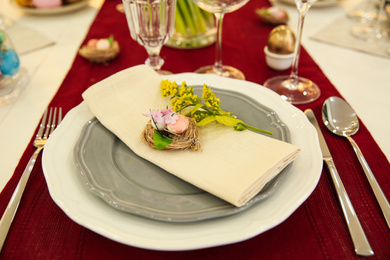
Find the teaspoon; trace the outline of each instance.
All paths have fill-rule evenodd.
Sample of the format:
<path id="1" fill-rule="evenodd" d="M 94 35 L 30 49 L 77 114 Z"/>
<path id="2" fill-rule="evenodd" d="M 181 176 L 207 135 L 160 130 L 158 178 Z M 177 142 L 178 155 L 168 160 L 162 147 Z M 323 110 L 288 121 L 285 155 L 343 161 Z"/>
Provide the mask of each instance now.
<path id="1" fill-rule="evenodd" d="M 386 221 L 390 229 L 390 205 L 374 176 L 369 166 L 357 144 L 351 137 L 353 135 L 359 130 L 359 121 L 356 114 L 349 104 L 339 97 L 330 97 L 323 103 L 322 116 L 323 120 L 327 128 L 333 133 L 340 136 L 346 137 L 350 142 L 360 162 L 371 187 L 377 200 Z"/>

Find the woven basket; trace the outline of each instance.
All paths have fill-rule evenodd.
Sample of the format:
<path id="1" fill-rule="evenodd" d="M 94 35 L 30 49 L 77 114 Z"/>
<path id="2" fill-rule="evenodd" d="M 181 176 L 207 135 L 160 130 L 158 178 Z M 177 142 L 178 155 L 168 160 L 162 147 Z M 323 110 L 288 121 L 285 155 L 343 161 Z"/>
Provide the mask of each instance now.
<path id="1" fill-rule="evenodd" d="M 105 63 L 110 61 L 114 59 L 118 56 L 120 49 L 119 45 L 117 41 L 114 41 L 109 49 L 104 50 L 100 50 L 95 48 L 84 46 L 79 50 L 79 54 L 83 57 L 94 63 Z"/>
<path id="2" fill-rule="evenodd" d="M 200 149 L 201 145 L 200 146 L 199 132 L 195 119 L 189 118 L 189 125 L 188 129 L 184 132 L 179 134 L 175 134 L 170 132 L 164 131 L 164 134 L 173 138 L 173 142 L 162 150 L 185 150 L 190 149 L 196 151 Z M 151 148 L 156 149 L 154 143 L 154 139 L 153 141 L 154 134 L 157 130 L 153 126 L 150 120 L 144 129 L 141 137 L 143 142 Z"/>

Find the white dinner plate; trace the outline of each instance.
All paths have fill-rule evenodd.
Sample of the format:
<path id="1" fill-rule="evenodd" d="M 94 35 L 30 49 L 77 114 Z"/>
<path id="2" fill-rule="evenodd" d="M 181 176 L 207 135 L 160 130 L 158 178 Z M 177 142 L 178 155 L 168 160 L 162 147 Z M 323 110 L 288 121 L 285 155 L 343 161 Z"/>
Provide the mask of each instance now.
<path id="1" fill-rule="evenodd" d="M 233 243 L 249 239 L 266 231 L 281 223 L 291 215 L 309 196 L 315 188 L 320 178 L 323 162 L 316 131 L 307 119 L 303 112 L 283 100 L 275 93 L 259 85 L 246 81 L 224 78 L 213 75 L 201 75 L 193 73 L 184 73 L 163 77 L 180 83 L 185 80 L 188 85 L 201 85 L 205 83 L 213 87 L 240 92 L 256 100 L 263 105 L 275 111 L 280 118 L 289 128 L 291 137 L 291 143 L 301 148 L 301 152 L 288 173 L 280 182 L 278 188 L 270 197 L 241 213 L 230 216 L 203 221 L 184 223 L 172 223 L 159 221 L 130 214 L 112 207 L 86 189 L 75 165 L 73 157 L 73 150 L 82 129 L 88 121 L 94 117 L 84 101 L 68 113 L 61 124 L 52 135 L 45 147 L 42 160 L 44 173 L 51 197 L 60 208 L 73 220 L 79 224 L 97 233 L 115 241 L 132 246 L 149 249 L 164 250 L 188 250 L 204 248 Z"/>
<path id="2" fill-rule="evenodd" d="M 19 9 L 28 14 L 37 15 L 54 15 L 67 13 L 76 11 L 85 7 L 88 5 L 89 0 L 82 0 L 71 4 L 63 5 L 58 7 L 52 8 L 41 8 L 25 7 L 21 6 L 14 2 L 14 0 L 10 0 L 13 6 L 17 7 Z"/>

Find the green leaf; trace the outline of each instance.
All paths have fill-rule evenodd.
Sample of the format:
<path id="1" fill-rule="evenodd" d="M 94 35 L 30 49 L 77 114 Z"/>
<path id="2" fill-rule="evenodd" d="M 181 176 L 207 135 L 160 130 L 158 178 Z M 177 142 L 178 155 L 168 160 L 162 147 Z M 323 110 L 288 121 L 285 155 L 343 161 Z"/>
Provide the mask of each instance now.
<path id="1" fill-rule="evenodd" d="M 196 104 L 190 112 L 191 115 L 193 115 L 198 109 L 203 107 L 203 105 L 198 103 L 199 104 Z"/>
<path id="2" fill-rule="evenodd" d="M 203 119 L 199 122 L 198 121 L 197 126 L 203 126 L 216 120 L 216 117 L 214 116 L 209 116 Z"/>
<path id="3" fill-rule="evenodd" d="M 172 143 L 173 139 L 171 137 L 163 136 L 160 132 L 156 131 L 153 136 L 154 144 L 157 150 L 161 150 L 168 146 L 168 145 Z"/>
<path id="4" fill-rule="evenodd" d="M 115 39 L 111 36 L 106 39 L 109 41 L 111 47 L 112 43 L 113 45 L 114 40 Z"/>
<path id="5" fill-rule="evenodd" d="M 233 117 L 225 116 L 216 116 L 216 118 L 217 122 L 218 122 L 227 126 L 234 126 L 240 123 L 243 123 L 243 121 L 239 119 Z"/>
<path id="6" fill-rule="evenodd" d="M 234 130 L 237 131 L 243 131 L 247 129 L 247 128 L 242 125 L 242 124 L 238 124 L 234 126 Z"/>

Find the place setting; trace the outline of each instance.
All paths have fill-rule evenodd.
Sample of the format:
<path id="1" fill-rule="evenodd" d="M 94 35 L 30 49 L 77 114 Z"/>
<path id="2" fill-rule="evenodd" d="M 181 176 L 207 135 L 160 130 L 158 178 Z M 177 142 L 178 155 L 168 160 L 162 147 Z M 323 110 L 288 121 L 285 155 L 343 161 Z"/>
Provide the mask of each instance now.
<path id="1" fill-rule="evenodd" d="M 224 253 L 245 248 L 256 256 L 261 254 L 285 256 L 300 243 L 304 249 L 310 240 L 311 256 L 347 256 L 351 259 L 362 256 L 380 258 L 387 252 L 373 235 L 386 223 L 389 229 L 390 207 L 385 194 L 379 185 L 378 165 L 372 163 L 372 155 L 366 152 L 367 143 L 361 143 L 361 135 L 369 135 L 364 125 L 359 123 L 357 115 L 308 55 L 301 42 L 306 14 L 315 3 L 323 2 L 324 7 L 336 5 L 327 1 L 295 1 L 299 18 L 297 31 L 288 27 L 289 17 L 283 10 L 267 6 L 251 10 L 254 28 L 261 28 L 263 42 L 258 46 L 263 82 L 254 82 L 250 70 L 226 58 L 222 63 L 222 47 L 226 47 L 222 38 L 224 24 L 231 30 L 232 23 L 224 23 L 224 19 L 245 7 L 250 1 L 244 0 L 228 4 L 211 5 L 207 0 L 193 0 L 193 6 L 169 0 L 152 2 L 141 0 L 106 1 L 77 52 L 74 62 L 58 91 L 50 102 L 49 107 L 59 107 L 63 112 L 44 146 L 41 162 L 30 168 L 31 177 L 21 201 L 21 208 L 12 217 L 15 227 L 20 227 L 21 220 L 30 229 L 48 220 L 48 230 L 53 230 L 54 215 L 61 216 L 63 225 L 57 225 L 59 241 L 63 241 L 67 229 L 70 244 L 76 242 L 79 257 L 113 254 L 113 258 L 126 255 L 151 256 L 157 252 L 161 257 L 200 256 L 218 251 L 218 258 L 229 256 Z M 204 10 L 215 17 L 214 23 L 204 24 L 212 34 L 189 43 L 177 38 L 175 24 L 177 8 L 192 11 L 207 22 L 209 18 L 198 10 Z M 209 66 L 206 59 L 199 58 L 206 66 L 193 65 L 178 69 L 178 64 L 192 52 L 194 56 L 213 48 L 214 62 Z M 97 32 L 105 21 L 98 18 L 114 13 L 123 27 Z M 9 253 L 9 245 L 18 237 L 11 227 L 9 241 L 5 240 L 4 253 Z M 263 252 L 266 246 L 280 242 L 280 253 Z M 21 172 L 27 157 L 30 147 L 17 168 Z M 38 202 L 32 203 L 32 193 L 37 194 Z M 43 210 L 42 220 L 33 220 Z M 260 243 L 260 252 L 252 246 Z M 186 27 L 194 21 L 185 20 Z M 74 247 L 68 252 L 74 256 Z M 227 50 L 223 57 L 230 57 Z M 26 202 L 33 206 L 26 208 Z"/>
<path id="2" fill-rule="evenodd" d="M 183 250 L 196 249 L 240 241 L 259 234 L 271 228 L 285 219 L 310 195 L 318 183 L 322 169 L 322 159 L 315 130 L 304 113 L 293 106 L 295 100 L 285 99 L 283 95 L 270 90 L 253 83 L 236 79 L 215 69 L 210 73 L 202 71 L 206 74 L 192 73 L 172 74 L 161 69 L 163 62 L 159 56 L 159 50 L 167 39 L 163 36 L 155 54 L 148 51 L 149 56 L 144 65 L 136 66 L 120 72 L 91 87 L 83 95 L 85 101 L 70 111 L 45 148 L 43 163 L 44 174 L 52 197 L 68 216 L 99 234 L 123 243 L 143 248 L 166 250 Z M 213 149 L 207 143 L 198 151 L 156 151 L 142 143 L 139 135 L 129 136 L 133 131 L 141 133 L 146 121 L 139 115 L 155 107 L 168 107 L 158 90 L 167 81 L 180 84 L 190 86 L 198 96 L 204 96 L 204 84 L 210 85 L 226 109 L 258 128 L 263 128 L 272 133 L 272 138 L 298 147 L 299 155 L 279 167 L 277 171 L 264 181 L 243 204 L 237 204 L 240 199 L 230 197 L 230 192 L 240 190 L 230 184 L 224 184 L 232 188 L 226 195 L 216 187 L 216 181 L 208 174 L 215 174 L 224 190 L 222 178 L 226 174 L 235 180 L 227 170 L 235 169 L 233 165 L 226 167 L 226 161 L 237 160 L 241 166 L 244 158 L 235 151 L 233 157 L 221 160 L 206 148 L 219 151 L 218 146 L 228 141 L 208 137 L 209 131 L 221 131 L 217 128 L 203 132 L 205 140 L 212 140 Z M 141 32 L 145 30 L 135 28 L 141 18 L 132 16 L 131 5 L 124 4 L 124 9 L 131 32 Z M 237 235 L 210 238 L 210 229 L 219 232 L 220 227 L 227 228 Z M 243 228 L 240 224 L 249 221 L 262 228 Z M 292 67 L 292 76 L 286 76 L 284 80 L 293 80 L 297 73 L 297 68 Z M 167 25 L 160 25 L 168 38 L 172 31 Z M 246 119 L 246 111 L 254 111 L 255 117 Z M 144 44 L 139 39 L 146 35 L 132 35 L 132 39 Z M 137 99 L 130 103 L 126 101 L 129 95 L 135 95 Z M 358 251 L 359 255 L 371 255 L 372 251 Z M 170 235 L 160 239 L 158 235 L 169 231 Z M 198 178 L 195 176 L 208 171 L 212 172 Z M 239 180 L 233 182 L 245 182 L 245 178 L 239 175 Z M 272 212 L 272 218 L 268 219 L 266 212 Z M 209 227 L 216 221 L 220 223 L 215 227 Z M 103 209 L 105 213 L 101 218 L 99 212 Z M 299 42 L 297 54 L 295 59 L 299 59 Z M 318 97 L 303 102 L 310 103 Z M 58 158 L 68 158 L 61 163 Z M 95 222 L 90 220 L 90 215 L 94 216 Z M 77 205 L 71 202 L 78 198 Z M 134 116 L 129 116 L 129 111 L 133 112 Z M 222 154 L 222 158 L 232 155 Z M 183 229 L 187 239 L 183 239 Z M 286 203 L 290 206 L 277 206 Z M 287 198 L 287 194 L 295 195 Z M 63 172 L 58 176 L 57 171 Z M 77 173 L 81 176 L 71 175 Z"/>
<path id="3" fill-rule="evenodd" d="M 132 38 L 145 46 L 149 56 L 144 65 L 136 66 L 120 72 L 89 88 L 83 95 L 85 101 L 69 112 L 46 146 L 43 157 L 43 169 L 50 193 L 54 200 L 72 219 L 98 233 L 126 244 L 152 249 L 169 250 L 193 249 L 226 244 L 245 239 L 263 232 L 281 222 L 305 200 L 315 188 L 320 176 L 322 165 L 318 143 L 309 142 L 316 137 L 314 129 L 301 111 L 281 99 L 279 95 L 256 84 L 234 78 L 236 74 L 228 74 L 218 58 L 211 74 L 188 73 L 172 74 L 161 69 L 163 61 L 159 56 L 159 51 L 172 33 L 171 21 L 174 10 L 166 9 L 171 18 L 158 17 L 152 24 L 158 24 L 165 35 L 155 37 L 161 41 L 157 48 L 152 49 L 142 38 L 148 35 L 145 29 L 135 27 L 143 24 L 137 21 L 148 18 L 147 13 L 137 12 L 129 1 L 124 1 L 124 9 Z M 254 134 L 248 130 L 239 132 L 223 127 L 216 127 L 214 122 L 204 130 L 200 127 L 200 150 L 157 151 L 140 142 L 140 135 L 146 121 L 142 114 L 157 107 L 165 108 L 169 105 L 158 90 L 162 80 L 186 85 L 199 97 L 205 95 L 203 84 L 209 85 L 224 107 L 245 121 L 244 128 L 254 129 L 265 128 L 264 132 Z M 216 221 L 221 223 L 211 229 L 228 228 L 239 235 L 221 236 L 210 239 L 210 225 Z M 275 147 L 274 155 L 254 145 L 257 139 L 267 147 Z M 242 229 L 240 223 L 265 221 L 256 227 Z M 110 221 L 105 221 L 98 212 L 103 210 L 108 214 Z M 133 102 L 120 101 L 130 95 L 137 95 Z M 258 166 L 254 157 L 265 157 L 263 163 Z M 169 237 L 158 238 L 167 229 L 171 230 Z M 263 214 L 268 211 L 276 211 L 271 215 L 268 220 Z M 131 111 L 133 115 L 127 124 L 124 119 Z M 247 151 L 245 156 L 236 155 L 240 150 Z M 239 175 L 240 171 L 247 173 L 248 179 Z M 118 124 L 111 124 L 113 117 L 118 118 Z M 231 151 L 222 152 L 228 143 Z M 284 160 L 282 152 L 290 150 Z M 128 135 L 129 131 L 139 132 L 133 136 Z M 229 141 L 237 139 L 242 141 L 234 144 Z M 89 219 L 90 214 L 94 215 L 96 222 Z M 132 81 L 131 87 L 122 83 Z M 72 201 L 77 197 L 79 202 L 75 205 Z M 186 233 L 187 241 L 180 238 Z M 107 151 L 99 147 L 110 147 Z M 108 103 L 102 102 L 103 95 Z M 230 176 L 224 182 L 224 175 Z M 224 116 L 230 120 L 237 118 Z M 68 158 L 60 162 L 58 158 Z M 60 170 L 62 174 L 53 174 Z M 291 192 L 295 196 L 287 196 Z M 141 233 L 144 239 L 140 240 Z"/>

